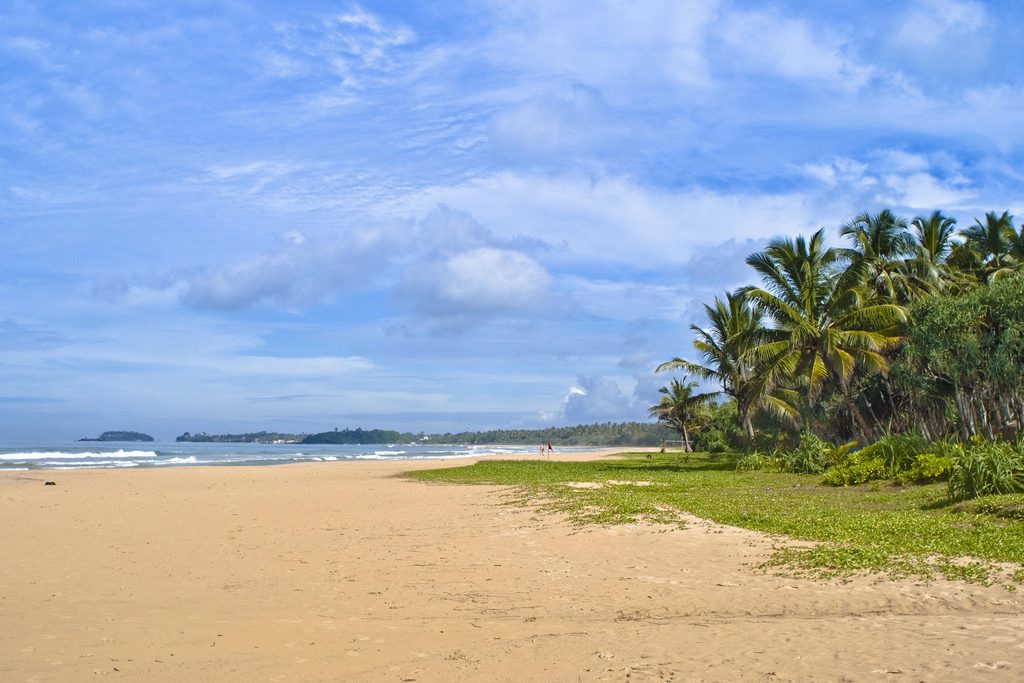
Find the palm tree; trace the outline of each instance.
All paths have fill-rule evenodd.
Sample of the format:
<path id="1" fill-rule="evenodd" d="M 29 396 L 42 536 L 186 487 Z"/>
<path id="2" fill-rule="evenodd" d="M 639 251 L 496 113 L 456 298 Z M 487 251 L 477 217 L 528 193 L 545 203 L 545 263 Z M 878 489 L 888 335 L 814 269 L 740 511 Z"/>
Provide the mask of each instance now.
<path id="1" fill-rule="evenodd" d="M 913 238 L 907 231 L 907 222 L 887 208 L 876 214 L 862 213 L 840 228 L 840 234 L 853 242 L 853 248 L 838 251 L 851 261 L 863 261 L 865 283 L 874 291 L 875 295 L 893 303 L 908 304 L 932 294 L 936 289 L 928 279 L 928 273 L 919 267 L 915 267 Z"/>
<path id="2" fill-rule="evenodd" d="M 746 287 L 743 294 L 774 323 L 766 333 L 766 340 L 758 346 L 756 353 L 767 375 L 779 378 L 789 375 L 801 383 L 809 400 L 828 382 L 833 383 L 842 395 L 862 439 L 868 440 L 871 430 L 850 394 L 849 383 L 856 368 L 871 372 L 887 372 L 889 364 L 883 352 L 899 342 L 894 328 L 908 318 L 903 307 L 880 298 L 863 286 L 868 263 L 865 259 L 855 259 L 845 267 L 841 252 L 825 247 L 823 228 L 812 235 L 810 240 L 781 238 L 773 239 L 764 251 L 751 255 L 746 261 L 762 276 L 764 287 Z"/>
<path id="3" fill-rule="evenodd" d="M 1011 253 L 1014 245 L 1016 234 L 1010 214 L 1006 210 L 999 216 L 994 211 L 986 213 L 984 222 L 975 218 L 975 224 L 961 231 L 960 235 L 964 240 L 956 261 L 974 268 L 979 281 L 986 283 L 999 279 L 1014 272 L 1016 264 Z"/>
<path id="4" fill-rule="evenodd" d="M 650 407 L 648 411 L 650 415 L 675 429 L 682 435 L 685 452 L 692 452 L 689 437 L 689 427 L 695 423 L 704 413 L 704 408 L 707 404 L 718 392 L 699 394 L 694 394 L 693 390 L 698 386 L 698 382 L 687 382 L 685 375 L 682 381 L 673 378 L 668 386 L 663 386 L 658 391 L 664 395 L 658 404 Z"/>
<path id="5" fill-rule="evenodd" d="M 952 240 L 957 219 L 943 215 L 941 211 L 934 211 L 928 218 L 919 216 L 912 219 L 912 224 L 916 238 L 916 242 L 913 246 L 917 256 L 937 268 L 944 263 L 953 246 Z"/>
<path id="6" fill-rule="evenodd" d="M 722 392 L 734 400 L 737 408 L 737 420 L 749 439 L 754 439 L 752 416 L 759 408 L 768 407 L 777 413 L 789 414 L 789 405 L 769 393 L 765 376 L 758 372 L 752 352 L 763 339 L 764 325 L 762 312 L 751 306 L 744 297 L 737 294 L 726 293 L 724 301 L 716 297 L 713 306 L 703 305 L 710 324 L 707 329 L 694 325 L 690 326 L 696 336 L 693 345 L 700 354 L 702 363 L 697 363 L 676 357 L 658 366 L 656 372 L 682 369 L 704 380 L 718 383 L 722 388 Z"/>
<path id="7" fill-rule="evenodd" d="M 914 256 L 912 260 L 914 269 L 931 285 L 935 292 L 943 290 L 948 286 L 960 284 L 955 270 L 950 268 L 947 260 L 954 247 L 953 239 L 956 219 L 944 215 L 939 211 L 935 211 L 928 217 L 915 217 L 912 221 L 915 239 L 913 245 Z"/>
<path id="8" fill-rule="evenodd" d="M 1006 230 L 1006 237 L 1009 247 L 1009 256 L 1014 260 L 1015 266 L 1019 269 L 1024 263 L 1024 224 L 1021 225 L 1019 232 L 1014 228 L 1011 215 Z"/>

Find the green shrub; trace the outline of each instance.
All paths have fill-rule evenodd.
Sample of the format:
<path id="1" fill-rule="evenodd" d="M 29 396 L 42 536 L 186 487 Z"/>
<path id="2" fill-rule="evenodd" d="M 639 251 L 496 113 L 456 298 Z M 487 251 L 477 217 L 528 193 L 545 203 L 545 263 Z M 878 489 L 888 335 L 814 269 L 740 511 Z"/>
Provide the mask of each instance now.
<path id="1" fill-rule="evenodd" d="M 736 465 L 736 471 L 740 472 L 751 471 L 760 471 L 779 472 L 783 471 L 783 459 L 776 451 L 769 455 L 755 451 L 739 460 Z"/>
<path id="2" fill-rule="evenodd" d="M 1010 493 L 1024 491 L 1024 449 L 1005 443 L 973 443 L 966 446 L 959 444 L 949 447 L 952 457 L 947 496 L 952 500 L 965 500 L 984 495 Z"/>
<path id="3" fill-rule="evenodd" d="M 801 433 L 798 449 L 783 454 L 783 467 L 785 472 L 811 474 L 821 474 L 831 462 L 831 456 L 834 450 L 833 446 L 810 432 Z"/>
<path id="4" fill-rule="evenodd" d="M 910 469 L 897 473 L 894 478 L 898 483 L 916 482 L 923 483 L 948 479 L 953 462 L 952 456 L 941 453 L 922 453 L 917 455 Z"/>
<path id="5" fill-rule="evenodd" d="M 732 448 L 726 435 L 721 430 L 715 429 L 708 429 L 701 433 L 699 441 L 695 440 L 695 450 L 716 453 L 726 452 L 732 450 Z"/>
<path id="6" fill-rule="evenodd" d="M 920 435 L 911 433 L 912 434 L 887 434 L 861 450 L 863 460 L 878 458 L 882 459 L 888 472 L 893 476 L 900 472 L 908 470 L 912 468 L 918 455 L 934 450 L 934 446 Z"/>
<path id="7" fill-rule="evenodd" d="M 893 479 L 901 483 L 912 481 L 930 481 L 945 478 L 952 462 L 948 457 L 935 454 L 936 446 L 917 434 L 887 434 L 876 441 L 856 451 L 850 451 L 851 444 L 835 449 L 833 459 L 834 465 L 827 472 L 822 483 L 835 486 L 853 485 L 881 479 Z"/>
<path id="8" fill-rule="evenodd" d="M 866 460 L 850 460 L 842 465 L 830 468 L 825 474 L 821 483 L 834 486 L 844 486 L 861 484 L 869 481 L 888 478 L 888 471 L 883 460 L 879 458 L 873 458 Z"/>

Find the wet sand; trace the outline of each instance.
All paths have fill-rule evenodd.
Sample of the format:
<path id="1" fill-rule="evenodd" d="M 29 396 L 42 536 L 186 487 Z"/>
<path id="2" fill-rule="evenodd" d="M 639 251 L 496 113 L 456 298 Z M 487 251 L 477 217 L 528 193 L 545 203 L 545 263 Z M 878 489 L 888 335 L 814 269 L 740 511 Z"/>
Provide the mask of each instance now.
<path id="1" fill-rule="evenodd" d="M 104 676 L 134 681 L 658 681 L 1012 681 L 1024 679 L 1024 599 L 1003 589 L 938 581 L 927 585 L 862 578 L 844 583 L 779 576 L 755 569 L 770 553 L 770 537 L 695 520 L 684 529 L 639 525 L 576 530 L 556 516 L 507 504 L 507 488 L 425 484 L 396 476 L 409 469 L 464 464 L 449 462 L 347 462 L 271 467 L 229 467 L 0 473 L 0 681 L 82 681 Z"/>

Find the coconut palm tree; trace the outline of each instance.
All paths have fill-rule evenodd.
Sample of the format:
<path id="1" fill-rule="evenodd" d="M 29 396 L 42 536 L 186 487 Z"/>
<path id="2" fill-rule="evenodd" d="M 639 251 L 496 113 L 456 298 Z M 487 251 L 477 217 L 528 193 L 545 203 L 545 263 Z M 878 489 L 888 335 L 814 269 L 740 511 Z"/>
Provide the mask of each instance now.
<path id="1" fill-rule="evenodd" d="M 945 216 L 941 211 L 933 211 L 931 215 L 927 217 L 916 216 L 911 222 L 916 240 L 913 249 L 917 257 L 923 259 L 936 268 L 942 265 L 952 249 L 954 232 L 956 222 L 955 218 Z"/>
<path id="2" fill-rule="evenodd" d="M 739 294 L 726 293 L 724 301 L 716 296 L 713 306 L 703 305 L 710 325 L 706 328 L 690 325 L 696 336 L 692 344 L 700 355 L 700 364 L 677 357 L 658 366 L 656 372 L 682 369 L 704 380 L 716 383 L 722 387 L 722 392 L 734 400 L 737 408 L 737 420 L 749 439 L 754 440 L 754 431 L 752 421 L 753 414 L 760 408 L 768 408 L 777 415 L 792 416 L 792 411 L 789 404 L 767 390 L 770 385 L 765 375 L 758 372 L 752 352 L 763 340 L 764 324 L 763 314 Z"/>
<path id="3" fill-rule="evenodd" d="M 980 282 L 987 283 L 1000 279 L 1014 272 L 1019 264 L 1014 262 L 1014 258 L 1011 253 L 1014 246 L 1016 234 L 1013 224 L 1012 216 L 1005 211 L 999 216 L 994 211 L 986 213 L 984 222 L 975 218 L 975 225 L 963 229 L 960 234 L 964 241 L 955 254 L 955 260 L 963 266 L 973 268 Z"/>
<path id="4" fill-rule="evenodd" d="M 947 259 L 951 253 L 955 244 L 953 241 L 956 219 L 944 215 L 939 211 L 935 211 L 927 217 L 917 216 L 911 222 L 914 233 L 913 254 L 912 265 L 926 279 L 936 293 L 952 286 L 956 287 L 962 279 L 955 269 L 950 268 Z"/>
<path id="5" fill-rule="evenodd" d="M 683 438 L 685 452 L 692 452 L 689 436 L 689 428 L 695 424 L 701 416 L 706 414 L 705 409 L 708 403 L 718 392 L 699 394 L 693 394 L 694 389 L 698 386 L 698 382 L 690 381 L 684 376 L 683 381 L 673 378 L 669 385 L 661 387 L 659 391 L 663 396 L 658 404 L 650 407 L 648 411 L 650 415 L 655 417 L 661 422 L 677 430 Z"/>
<path id="6" fill-rule="evenodd" d="M 1024 263 L 1024 224 L 1022 224 L 1018 232 L 1014 227 L 1011 216 L 1006 229 L 1006 237 L 1009 247 L 1008 255 L 1014 260 L 1014 263 L 1018 270 Z"/>
<path id="7" fill-rule="evenodd" d="M 801 383 L 808 399 L 812 399 L 828 383 L 833 384 L 842 395 L 861 438 L 867 441 L 872 431 L 850 394 L 849 383 L 856 369 L 872 372 L 887 372 L 889 364 L 884 352 L 899 342 L 895 327 L 908 319 L 904 308 L 876 295 L 873 290 L 864 286 L 868 260 L 857 258 L 847 264 L 841 252 L 825 247 L 823 229 L 813 234 L 809 240 L 780 238 L 771 241 L 764 251 L 749 256 L 746 262 L 762 276 L 763 286 L 744 288 L 743 293 L 774 325 L 765 332 L 766 340 L 758 345 L 755 353 L 765 373 L 778 379 L 789 374 Z"/>
<path id="8" fill-rule="evenodd" d="M 853 248 L 837 251 L 851 261 L 864 261 L 863 267 L 865 282 L 877 296 L 890 302 L 905 305 L 932 295 L 936 290 L 936 286 L 929 278 L 930 273 L 914 260 L 915 244 L 912 236 L 907 231 L 907 222 L 888 209 L 884 209 L 876 214 L 862 213 L 840 228 L 840 234 L 853 242 Z"/>

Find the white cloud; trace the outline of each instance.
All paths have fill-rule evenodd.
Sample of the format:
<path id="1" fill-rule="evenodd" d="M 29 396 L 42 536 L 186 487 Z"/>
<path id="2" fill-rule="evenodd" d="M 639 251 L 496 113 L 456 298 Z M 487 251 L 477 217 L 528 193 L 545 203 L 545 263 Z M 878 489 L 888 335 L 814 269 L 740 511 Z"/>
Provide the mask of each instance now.
<path id="1" fill-rule="evenodd" d="M 390 236 L 387 232 L 371 228 L 342 234 L 333 238 L 310 241 L 296 231 L 286 232 L 276 249 L 268 253 L 252 256 L 207 269 L 181 283 L 173 285 L 186 303 L 200 308 L 239 309 L 266 302 L 285 308 L 304 307 L 347 290 L 364 288 L 372 283 L 374 272 L 384 267 Z"/>
<path id="2" fill-rule="evenodd" d="M 901 206 L 921 210 L 940 208 L 947 211 L 960 208 L 965 201 L 975 197 L 975 192 L 966 188 L 964 180 L 943 181 L 928 173 L 918 172 L 905 175 L 890 174 L 882 177 L 887 188 L 876 197 L 881 203 Z"/>
<path id="3" fill-rule="evenodd" d="M 779 193 L 739 192 L 719 192 L 700 187 L 690 187 L 674 190 L 645 186 L 627 177 L 548 176 L 505 172 L 475 179 L 460 185 L 428 188 L 397 201 L 395 209 L 416 214 L 436 204 L 445 204 L 474 216 L 501 237 L 519 234 L 536 235 L 559 247 L 546 260 L 578 263 L 649 265 L 660 267 L 685 263 L 701 246 L 719 243 L 724 236 L 746 239 L 805 229 L 821 222 L 824 207 L 813 205 L 813 196 L 797 191 Z"/>
<path id="4" fill-rule="evenodd" d="M 134 281 L 105 278 L 96 283 L 94 289 L 97 296 L 137 307 L 165 306 L 182 302 L 200 309 L 236 310 L 267 303 L 285 309 L 303 308 L 337 295 L 378 285 L 389 267 L 389 252 L 403 237 L 399 226 L 360 226 L 325 237 L 311 239 L 295 229 L 283 233 L 274 247 L 265 253 L 247 255 L 212 266 L 190 275 L 173 277 L 159 273 Z"/>
<path id="5" fill-rule="evenodd" d="M 743 62 L 758 71 L 775 74 L 791 79 L 820 81 L 838 89 L 855 91 L 866 85 L 876 72 L 874 67 L 859 62 L 849 54 L 847 40 L 806 20 L 783 17 L 770 11 L 732 12 L 723 23 L 723 37 L 726 43 Z"/>
<path id="6" fill-rule="evenodd" d="M 917 0 L 903 17 L 894 36 L 898 42 L 917 48 L 934 48 L 949 44 L 951 40 L 966 38 L 985 27 L 989 20 L 987 10 L 982 3 L 969 0 Z"/>
<path id="7" fill-rule="evenodd" d="M 608 377 L 600 375 L 580 376 L 564 395 L 561 406 L 554 418 L 561 424 L 577 424 L 610 421 L 649 420 L 648 408 L 659 401 L 658 388 L 666 383 L 666 378 L 653 374 L 648 368 L 631 378 L 632 388 L 627 390 L 618 382 Z"/>
<path id="8" fill-rule="evenodd" d="M 492 137 L 499 143 L 513 148 L 518 152 L 538 153 L 561 152 L 565 150 L 582 148 L 610 134 L 607 110 L 598 93 L 591 88 L 575 85 L 565 90 L 540 93 L 499 112 L 492 121 Z"/>
<path id="9" fill-rule="evenodd" d="M 627 321 L 648 317 L 655 318 L 678 318 L 690 303 L 692 292 L 687 285 L 668 285 L 631 281 L 614 281 L 568 276 L 560 280 L 559 285 L 566 290 L 565 304 L 576 311 L 611 319 Z"/>
<path id="10" fill-rule="evenodd" d="M 317 22 L 301 23 L 278 23 L 274 27 L 280 37 L 280 44 L 261 53 L 256 57 L 264 67 L 264 76 L 281 78 L 330 75 L 336 87 L 333 97 L 345 100 L 343 93 L 362 89 L 372 82 L 401 70 L 404 66 L 400 51 L 416 42 L 416 34 L 411 28 L 401 23 L 387 23 L 377 15 L 355 5 L 350 11 L 324 17 Z M 328 91 L 321 91 L 325 97 L 331 97 Z"/>
<path id="11" fill-rule="evenodd" d="M 0 352 L 0 363 L 35 368 L 51 367 L 55 364 L 66 366 L 78 364 L 113 364 L 134 367 L 136 372 L 162 368 L 176 371 L 200 371 L 206 379 L 274 377 L 279 378 L 327 378 L 363 372 L 374 368 L 373 363 L 362 356 L 280 356 L 237 353 L 240 348 L 253 345 L 254 341 L 219 335 L 202 335 L 203 344 L 195 344 L 200 333 L 183 330 L 179 333 L 169 332 L 168 339 L 155 341 L 142 338 L 138 335 L 98 337 L 86 343 L 65 343 L 41 350 L 37 348 Z M 190 353 L 181 353 L 182 348 L 190 348 Z"/>
<path id="12" fill-rule="evenodd" d="M 566 424 L 575 424 L 636 419 L 639 414 L 633 400 L 613 381 L 603 376 L 581 376 L 565 395 L 558 417 L 559 421 Z"/>
<path id="13" fill-rule="evenodd" d="M 484 49 L 490 60 L 593 85 L 617 100 L 625 102 L 656 83 L 688 87 L 705 85 L 709 78 L 704 53 L 705 28 L 715 18 L 718 3 L 712 0 L 657 0 L 645 3 L 642 10 L 633 4 L 610 0 L 563 2 L 556 3 L 534 0 L 520 3 L 497 2 L 492 4 L 498 15 L 501 29 L 490 36 Z"/>
<path id="14" fill-rule="evenodd" d="M 501 240 L 467 214 L 442 206 L 431 211 L 412 231 L 400 252 L 401 274 L 394 289 L 395 300 L 416 315 L 435 318 L 447 327 L 471 324 L 489 316 L 534 311 L 543 306 L 553 280 L 547 270 L 523 249 L 546 249 L 543 242 L 512 235 Z"/>
<path id="15" fill-rule="evenodd" d="M 95 284 L 97 296 L 140 307 L 166 305 L 182 302 L 200 309 L 236 310 L 266 304 L 285 309 L 303 308 L 355 291 L 392 288 L 399 303 L 418 315 L 459 320 L 464 323 L 497 314 L 537 310 L 544 302 L 553 281 L 549 272 L 524 250 L 547 250 L 545 242 L 516 235 L 499 239 L 468 215 L 442 206 L 428 213 L 423 220 L 374 225 L 360 224 L 335 233 L 311 238 L 294 229 L 282 233 L 273 249 L 227 261 L 185 277 L 170 278 L 165 274 L 157 274 L 158 282 L 127 282 L 111 278 Z"/>
<path id="16" fill-rule="evenodd" d="M 870 152 L 866 156 L 867 162 L 841 157 L 836 158 L 828 162 L 807 164 L 802 169 L 809 175 L 835 191 L 845 193 L 853 200 L 871 204 L 879 204 L 914 210 L 955 209 L 964 207 L 966 202 L 976 197 L 977 193 L 968 178 L 960 172 L 959 165 L 947 155 L 939 153 L 927 155 L 889 149 Z"/>
<path id="17" fill-rule="evenodd" d="M 479 247 L 436 258 L 430 257 L 413 264 L 405 270 L 398 292 L 403 301 L 411 306 L 415 313 L 441 316 L 473 316 L 528 311 L 541 305 L 550 285 L 551 277 L 543 267 L 525 254 L 509 250 L 490 247 Z"/>
<path id="18" fill-rule="evenodd" d="M 327 378 L 340 375 L 347 375 L 372 369 L 373 365 L 369 360 L 358 356 L 283 357 L 277 356 L 242 355 L 225 358 L 219 358 L 190 365 L 208 370 L 213 370 L 228 375 L 239 375 L 249 377 L 269 376 L 278 377 L 302 377 Z"/>
<path id="19" fill-rule="evenodd" d="M 484 310 L 503 307 L 520 307 L 530 305 L 546 289 L 551 279 L 544 269 L 526 255 L 512 251 L 483 247 L 451 256 L 445 264 L 446 281 L 440 284 L 440 292 L 445 300 L 456 304 L 463 309 L 476 305 Z"/>

